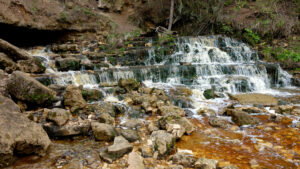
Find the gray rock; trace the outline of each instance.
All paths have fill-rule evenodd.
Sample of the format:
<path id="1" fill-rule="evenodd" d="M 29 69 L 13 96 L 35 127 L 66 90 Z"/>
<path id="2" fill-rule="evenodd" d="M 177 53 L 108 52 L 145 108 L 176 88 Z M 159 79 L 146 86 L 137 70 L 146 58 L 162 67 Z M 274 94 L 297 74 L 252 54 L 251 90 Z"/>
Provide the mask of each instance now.
<path id="1" fill-rule="evenodd" d="M 57 125 L 60 126 L 64 125 L 71 117 L 71 116 L 70 112 L 64 109 L 58 108 L 53 108 L 55 109 L 51 109 L 48 113 L 47 116 L 47 120 L 52 121 Z"/>
<path id="2" fill-rule="evenodd" d="M 66 107 L 70 107 L 72 113 L 76 113 L 77 111 L 82 109 L 86 107 L 87 104 L 85 100 L 83 99 L 81 90 L 77 87 L 72 85 L 68 85 L 66 89 L 66 91 L 64 95 L 64 104 Z"/>
<path id="3" fill-rule="evenodd" d="M 57 58 L 55 62 L 56 68 L 60 71 L 76 70 L 80 70 L 81 67 L 80 62 L 82 62 L 78 59 L 74 58 Z"/>
<path id="4" fill-rule="evenodd" d="M 214 127 L 219 127 L 225 129 L 229 127 L 230 127 L 230 126 L 229 122 L 223 119 L 217 118 L 218 117 L 213 117 L 209 119 L 209 124 Z"/>
<path id="5" fill-rule="evenodd" d="M 63 137 L 79 135 L 86 135 L 89 131 L 91 127 L 91 123 L 87 120 L 79 120 L 77 121 L 68 121 L 65 125 L 61 126 L 58 126 L 53 123 L 52 122 L 43 124 L 43 128 L 45 129 L 49 136 L 54 137 Z"/>
<path id="6" fill-rule="evenodd" d="M 200 157 L 195 163 L 195 168 L 198 169 L 216 169 L 217 167 L 218 161 L 213 159 L 207 159 L 203 157 Z"/>
<path id="7" fill-rule="evenodd" d="M 29 154 L 45 155 L 46 151 L 48 148 L 51 142 L 47 134 L 40 125 L 28 119 L 25 115 L 21 113 L 19 107 L 11 100 L 5 97 L 0 96 L 0 129 L 1 127 L 0 134 L 0 152 L 1 156 L 0 161 L 0 166 L 1 168 L 11 164 L 14 159 L 16 154 L 21 155 L 31 155 Z"/>
<path id="8" fill-rule="evenodd" d="M 156 151 L 158 151 L 158 154 L 161 156 L 163 156 L 171 152 L 175 144 L 175 137 L 171 134 L 164 130 L 160 130 L 152 132 L 151 137 L 150 137 L 153 143 L 153 149 Z"/>
<path id="9" fill-rule="evenodd" d="M 138 119 L 129 119 L 124 123 L 120 125 L 123 127 L 125 127 L 131 129 L 136 129 L 144 125 L 143 121 L 142 121 Z"/>
<path id="10" fill-rule="evenodd" d="M 124 137 L 120 136 L 116 137 L 115 137 L 113 145 L 109 146 L 108 149 L 108 153 L 118 158 L 122 157 L 125 154 L 132 151 L 133 147 Z"/>
<path id="11" fill-rule="evenodd" d="M 179 152 L 177 153 L 171 157 L 171 161 L 172 160 L 174 164 L 178 164 L 183 166 L 186 167 L 193 168 L 196 161 L 195 157 L 193 155 L 181 152 Z"/>
<path id="12" fill-rule="evenodd" d="M 145 169 L 145 167 L 143 161 L 143 157 L 142 157 L 136 152 L 132 152 L 129 154 L 128 161 L 129 167 L 126 169 Z"/>
<path id="13" fill-rule="evenodd" d="M 240 126 L 245 125 L 253 125 L 258 123 L 258 120 L 247 113 L 240 110 L 233 110 L 231 114 L 232 118 L 232 122 L 233 121 L 238 125 Z"/>
<path id="14" fill-rule="evenodd" d="M 117 132 L 114 127 L 108 124 L 96 122 L 92 122 L 92 124 L 91 124 L 94 135 L 96 140 L 103 141 L 111 141 L 117 136 Z"/>
<path id="15" fill-rule="evenodd" d="M 43 85 L 39 82 L 31 77 L 27 76 L 25 73 L 18 71 L 14 71 L 16 72 L 12 73 L 9 79 L 7 86 L 9 93 L 18 99 L 24 101 L 34 104 L 51 104 L 54 100 L 56 96 L 56 92 L 50 89 Z"/>
<path id="16" fill-rule="evenodd" d="M 121 130 L 120 134 L 126 139 L 130 142 L 133 142 L 139 140 L 139 136 L 137 131 L 135 130 L 128 129 L 124 129 L 122 130 Z"/>

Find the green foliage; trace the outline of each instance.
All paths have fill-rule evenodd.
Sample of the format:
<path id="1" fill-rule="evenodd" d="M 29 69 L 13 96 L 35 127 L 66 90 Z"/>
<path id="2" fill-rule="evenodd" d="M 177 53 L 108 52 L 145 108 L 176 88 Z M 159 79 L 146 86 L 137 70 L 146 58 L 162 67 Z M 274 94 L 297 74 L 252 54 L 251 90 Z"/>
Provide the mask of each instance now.
<path id="1" fill-rule="evenodd" d="M 287 61 L 289 60 L 295 62 L 299 62 L 300 60 L 300 50 L 296 51 L 289 49 L 285 49 L 281 47 L 277 47 L 273 48 L 271 46 L 267 46 L 262 52 L 262 53 L 267 59 L 271 59 L 273 58 L 277 59 L 281 61 Z"/>
<path id="2" fill-rule="evenodd" d="M 247 42 L 248 42 L 253 45 L 258 44 L 260 42 L 260 38 L 258 34 L 254 32 L 250 29 L 248 28 L 246 28 L 244 29 L 245 33 L 244 32 L 243 36 Z"/>
<path id="3" fill-rule="evenodd" d="M 233 29 L 230 25 L 222 24 L 221 29 L 221 33 L 232 35 L 233 33 Z"/>
<path id="4" fill-rule="evenodd" d="M 300 61 L 300 52 L 296 52 L 284 49 L 282 52 L 277 55 L 277 58 L 282 61 L 284 61 L 288 59 L 290 59 L 294 61 L 295 62 L 296 62 Z"/>

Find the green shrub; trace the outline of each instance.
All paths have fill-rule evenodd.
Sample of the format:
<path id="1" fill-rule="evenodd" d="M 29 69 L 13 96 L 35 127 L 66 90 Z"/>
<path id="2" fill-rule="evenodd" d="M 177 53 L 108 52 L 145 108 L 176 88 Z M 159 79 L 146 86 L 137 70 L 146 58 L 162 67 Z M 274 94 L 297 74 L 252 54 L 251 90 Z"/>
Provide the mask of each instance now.
<path id="1" fill-rule="evenodd" d="M 244 32 L 243 36 L 247 42 L 248 42 L 253 45 L 258 44 L 260 42 L 260 38 L 258 34 L 254 32 L 250 29 L 248 28 L 246 28 L 244 29 L 245 33 Z"/>

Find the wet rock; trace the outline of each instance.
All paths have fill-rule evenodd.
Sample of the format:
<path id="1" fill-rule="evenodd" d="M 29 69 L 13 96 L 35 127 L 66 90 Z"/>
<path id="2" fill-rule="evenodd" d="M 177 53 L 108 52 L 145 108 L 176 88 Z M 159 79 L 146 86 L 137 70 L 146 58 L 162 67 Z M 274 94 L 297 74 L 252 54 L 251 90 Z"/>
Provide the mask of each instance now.
<path id="1" fill-rule="evenodd" d="M 131 91 L 132 90 L 138 90 L 139 86 L 140 88 L 140 83 L 138 82 L 134 79 L 123 79 L 121 78 L 118 83 L 118 86 L 122 88 L 125 88 L 127 92 Z"/>
<path id="2" fill-rule="evenodd" d="M 128 129 L 124 129 L 122 130 L 121 130 L 120 134 L 126 139 L 130 142 L 133 142 L 139 140 L 139 136 L 137 131 L 135 130 Z"/>
<path id="3" fill-rule="evenodd" d="M 10 73 L 18 69 L 18 67 L 16 63 L 6 55 L 4 53 L 0 53 L 0 69 L 6 70 L 5 71 L 5 72 Z"/>
<path id="4" fill-rule="evenodd" d="M 267 113 L 267 110 L 263 109 L 264 108 L 250 107 L 243 107 L 241 108 L 236 108 L 238 109 L 248 113 L 248 114 L 263 113 Z"/>
<path id="5" fill-rule="evenodd" d="M 182 152 L 178 152 L 174 155 L 170 157 L 172 158 L 170 158 L 173 162 L 174 164 L 178 164 L 183 166 L 186 167 L 193 168 L 196 161 L 196 160 L 192 154 L 190 154 Z"/>
<path id="6" fill-rule="evenodd" d="M 184 117 L 183 117 L 176 115 L 166 115 L 158 120 L 158 125 L 159 123 L 160 128 L 165 129 L 169 129 L 169 132 L 171 132 L 178 138 L 180 138 L 181 137 L 183 133 L 190 134 L 195 130 L 195 126 L 187 119 Z M 175 124 L 180 127 L 173 126 L 175 125 Z M 171 129 L 175 129 L 176 130 L 171 130 Z"/>
<path id="7" fill-rule="evenodd" d="M 217 165 L 218 161 L 213 159 L 207 159 L 203 157 L 200 157 L 195 163 L 195 168 L 198 169 L 216 169 L 217 167 Z"/>
<path id="8" fill-rule="evenodd" d="M 47 116 L 47 120 L 54 122 L 56 125 L 61 126 L 65 124 L 71 117 L 71 116 L 70 112 L 64 109 L 58 108 L 54 108 L 49 111 Z"/>
<path id="9" fill-rule="evenodd" d="M 31 73 L 44 73 L 46 69 L 42 64 L 41 60 L 40 60 L 37 58 L 32 58 L 34 59 L 25 60 L 21 60 L 17 62 L 17 64 L 19 68 L 22 72 Z"/>
<path id="10" fill-rule="evenodd" d="M 179 95 L 188 97 L 192 95 L 192 93 L 191 89 L 184 87 L 176 87 L 176 89 L 169 91 L 173 94 L 176 95 L 180 96 Z"/>
<path id="11" fill-rule="evenodd" d="M 258 123 L 258 120 L 247 113 L 239 110 L 233 110 L 231 114 L 232 118 L 232 119 L 236 124 L 240 126 L 245 125 L 253 125 Z"/>
<path id="12" fill-rule="evenodd" d="M 197 112 L 198 115 L 207 116 L 216 116 L 216 112 L 213 110 L 209 108 L 200 108 Z"/>
<path id="13" fill-rule="evenodd" d="M 215 117 L 209 119 L 209 124 L 214 127 L 219 127 L 225 129 L 229 128 L 230 126 L 229 122 L 226 120 Z"/>
<path id="14" fill-rule="evenodd" d="M 59 71 L 77 70 L 80 70 L 81 66 L 81 61 L 79 59 L 73 58 L 58 58 L 60 59 L 56 59 L 55 63 L 56 67 Z"/>
<path id="15" fill-rule="evenodd" d="M 160 106 L 158 109 L 161 115 L 166 115 L 171 114 L 178 115 L 183 117 L 185 116 L 185 112 L 182 108 L 175 106 Z"/>
<path id="16" fill-rule="evenodd" d="M 117 132 L 114 127 L 108 124 L 100 123 L 96 122 L 92 122 L 91 125 L 94 135 L 96 140 L 103 141 L 111 141 L 118 135 Z"/>
<path id="17" fill-rule="evenodd" d="M 30 103 L 39 105 L 42 104 L 51 104 L 56 96 L 56 92 L 52 90 L 43 85 L 39 82 L 32 78 L 28 76 L 24 73 L 19 71 L 14 71 L 16 72 L 12 73 L 9 79 L 7 86 L 9 93 L 19 100 L 25 101 Z"/>
<path id="18" fill-rule="evenodd" d="M 99 118 L 99 120 L 102 124 L 103 123 L 109 124 L 114 126 L 115 124 L 115 120 L 110 114 L 106 113 L 102 113 Z"/>
<path id="19" fill-rule="evenodd" d="M 119 158 L 121 157 L 127 153 L 132 151 L 133 147 L 126 139 L 121 136 L 117 136 L 119 137 L 115 137 L 113 145 L 109 146 L 108 149 L 108 153 L 118 158 Z"/>
<path id="20" fill-rule="evenodd" d="M 74 53 L 75 51 L 75 53 L 79 52 L 79 50 L 78 45 L 74 44 L 63 44 L 61 45 L 52 45 L 52 48 L 51 48 L 53 52 L 58 53 L 65 52 L 69 52 Z"/>
<path id="21" fill-rule="evenodd" d="M 91 123 L 87 120 L 80 120 L 80 117 L 79 120 L 76 121 L 70 120 L 64 125 L 62 126 L 58 126 L 53 123 L 52 122 L 43 124 L 43 127 L 50 137 L 64 137 L 80 135 L 87 135 L 90 130 L 91 126 Z"/>
<path id="22" fill-rule="evenodd" d="M 140 127 L 144 126 L 144 122 L 138 119 L 129 119 L 124 123 L 120 125 L 123 127 L 125 127 L 131 129 L 136 129 Z"/>
<path id="23" fill-rule="evenodd" d="M 248 104 L 252 104 L 266 106 L 273 106 L 278 104 L 278 100 L 274 97 L 269 95 L 264 94 L 250 93 L 248 94 L 239 94 L 231 96 L 232 101 L 233 100 L 237 100 L 239 103 L 247 105 Z"/>
<path id="24" fill-rule="evenodd" d="M 0 166 L 1 168 L 11 164 L 13 161 L 16 155 L 31 155 L 29 154 L 45 155 L 46 151 L 48 148 L 51 142 L 47 134 L 40 125 L 34 122 L 29 120 L 25 115 L 21 113 L 19 107 L 11 100 L 5 97 L 0 96 L 0 129 L 1 127 L 0 133 L 1 137 L 0 138 L 0 152 L 1 156 L 0 161 Z"/>
<path id="25" fill-rule="evenodd" d="M 131 152 L 128 157 L 128 161 L 129 167 L 126 169 L 145 169 L 145 167 L 143 161 L 143 157 L 142 157 L 136 152 Z"/>
<path id="26" fill-rule="evenodd" d="M 6 73 L 2 70 L 0 68 L 0 80 L 1 78 L 0 85 L 0 95 L 7 97 L 10 97 L 7 89 L 7 85 L 9 77 L 7 73 Z"/>
<path id="27" fill-rule="evenodd" d="M 213 89 L 207 89 L 203 92 L 203 96 L 207 99 L 214 99 L 215 97 L 215 93 Z"/>
<path id="28" fill-rule="evenodd" d="M 89 102 L 101 100 L 103 97 L 103 93 L 101 91 L 94 89 L 86 89 L 82 90 L 82 95 L 85 100 Z"/>
<path id="29" fill-rule="evenodd" d="M 86 107 L 87 102 L 83 99 L 81 91 L 78 87 L 72 85 L 68 85 L 66 89 L 66 91 L 64 95 L 64 104 L 66 107 L 70 107 L 71 112 L 76 114 L 77 111 L 82 109 Z"/>
<path id="30" fill-rule="evenodd" d="M 159 155 L 162 156 L 163 156 L 170 153 L 172 150 L 175 144 L 175 139 L 172 134 L 171 134 L 164 130 L 158 130 L 160 131 L 156 131 L 152 132 L 151 137 L 150 137 L 152 141 L 153 145 L 153 149 L 158 152 Z"/>
<path id="31" fill-rule="evenodd" d="M 0 51 L 5 53 L 8 57 L 12 59 L 13 61 L 24 60 L 32 59 L 33 58 L 29 55 L 23 50 L 17 47 L 2 39 L 0 39 Z"/>

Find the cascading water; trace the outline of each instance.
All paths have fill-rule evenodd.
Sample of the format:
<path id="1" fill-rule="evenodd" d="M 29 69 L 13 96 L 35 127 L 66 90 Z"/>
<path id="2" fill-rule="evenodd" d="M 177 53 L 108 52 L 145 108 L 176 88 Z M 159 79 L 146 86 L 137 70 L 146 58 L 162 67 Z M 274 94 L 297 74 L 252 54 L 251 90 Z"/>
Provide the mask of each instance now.
<path id="1" fill-rule="evenodd" d="M 93 74 L 86 71 L 64 72 L 58 72 L 51 78 L 53 83 L 64 85 L 69 83 L 77 85 L 97 85 L 101 82 L 109 83 L 116 82 L 122 78 L 134 78 L 140 81 L 152 82 L 152 85 L 164 83 L 169 86 L 172 85 L 185 85 L 194 89 L 205 90 L 213 87 L 216 91 L 232 93 L 249 92 L 263 92 L 273 87 L 285 87 L 290 85 L 290 80 L 291 76 L 282 70 L 279 66 L 273 65 L 271 66 L 277 73 L 270 74 L 267 69 L 266 63 L 259 61 L 257 52 L 251 49 L 245 44 L 232 39 L 218 36 L 210 36 L 206 37 L 182 37 L 176 39 L 176 49 L 172 54 L 168 55 L 159 53 L 157 48 L 148 49 L 148 55 L 142 64 L 138 65 L 122 67 L 114 67 L 106 69 L 96 70 Z"/>

